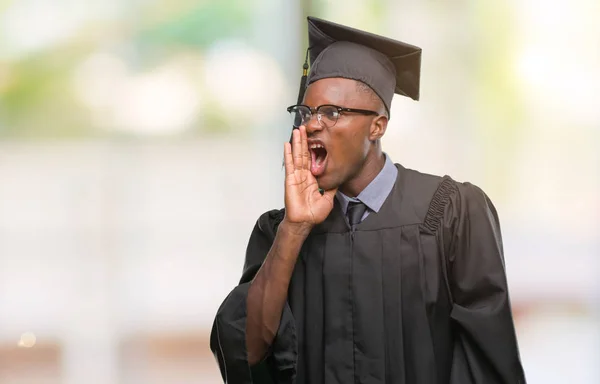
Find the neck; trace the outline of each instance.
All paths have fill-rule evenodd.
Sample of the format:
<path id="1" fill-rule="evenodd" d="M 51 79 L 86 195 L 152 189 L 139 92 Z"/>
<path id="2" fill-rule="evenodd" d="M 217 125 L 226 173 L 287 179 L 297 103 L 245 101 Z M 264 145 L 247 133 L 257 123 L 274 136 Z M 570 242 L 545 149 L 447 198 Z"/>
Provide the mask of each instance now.
<path id="1" fill-rule="evenodd" d="M 357 175 L 340 186 L 339 190 L 345 195 L 351 197 L 356 197 L 370 184 L 381 171 L 385 164 L 385 156 L 382 151 L 379 151 L 371 156 L 368 156 Z"/>

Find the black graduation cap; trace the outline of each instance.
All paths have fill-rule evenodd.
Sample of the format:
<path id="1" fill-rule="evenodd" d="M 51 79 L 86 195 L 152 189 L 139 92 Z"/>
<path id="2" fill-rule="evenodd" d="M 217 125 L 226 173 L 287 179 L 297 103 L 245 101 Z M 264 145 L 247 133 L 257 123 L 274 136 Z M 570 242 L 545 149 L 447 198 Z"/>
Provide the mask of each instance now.
<path id="1" fill-rule="evenodd" d="M 398 41 L 313 17 L 308 17 L 309 47 L 306 60 L 298 99 L 298 103 L 302 102 L 306 86 L 317 80 L 334 77 L 348 78 L 360 81 L 370 86 L 373 90 L 383 101 L 389 113 L 392 98 L 394 93 L 409 97 L 415 100 L 419 99 L 421 48 Z M 309 55 L 310 57 L 310 73 L 307 72 Z"/>

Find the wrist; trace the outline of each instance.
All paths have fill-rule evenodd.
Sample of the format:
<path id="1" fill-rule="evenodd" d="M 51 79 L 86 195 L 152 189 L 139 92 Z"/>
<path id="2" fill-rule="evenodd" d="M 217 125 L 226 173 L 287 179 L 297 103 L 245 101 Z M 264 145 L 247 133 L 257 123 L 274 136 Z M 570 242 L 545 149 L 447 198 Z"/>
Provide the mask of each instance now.
<path id="1" fill-rule="evenodd" d="M 313 227 L 313 225 L 309 223 L 293 223 L 284 218 L 279 227 L 278 232 L 280 231 L 285 234 L 295 238 L 301 239 L 303 240 L 307 238 L 311 231 Z"/>

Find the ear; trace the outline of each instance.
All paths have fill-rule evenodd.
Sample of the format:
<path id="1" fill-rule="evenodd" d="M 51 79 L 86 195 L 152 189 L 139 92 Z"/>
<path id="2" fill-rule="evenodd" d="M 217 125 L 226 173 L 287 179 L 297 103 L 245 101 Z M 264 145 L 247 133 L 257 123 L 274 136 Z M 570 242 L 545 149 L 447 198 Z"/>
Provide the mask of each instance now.
<path id="1" fill-rule="evenodd" d="M 369 140 L 374 141 L 381 139 L 385 133 L 387 128 L 388 119 L 385 115 L 380 115 L 373 119 L 370 129 Z"/>

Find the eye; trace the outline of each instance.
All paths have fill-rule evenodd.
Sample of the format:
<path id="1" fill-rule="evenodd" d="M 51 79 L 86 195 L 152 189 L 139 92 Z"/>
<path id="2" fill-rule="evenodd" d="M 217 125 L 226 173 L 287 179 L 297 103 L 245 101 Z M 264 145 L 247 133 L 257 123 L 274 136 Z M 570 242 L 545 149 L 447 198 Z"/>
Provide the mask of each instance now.
<path id="1" fill-rule="evenodd" d="M 296 106 L 290 110 L 290 114 L 292 119 L 292 122 L 295 127 L 298 127 L 304 124 L 306 124 L 306 122 L 310 120 L 311 115 L 311 111 L 307 108 L 302 106 Z"/>
<path id="2" fill-rule="evenodd" d="M 322 118 L 326 119 L 330 121 L 336 121 L 338 117 L 339 113 L 337 109 L 337 108 L 330 106 L 325 106 L 319 109 L 319 113 L 321 114 Z"/>

